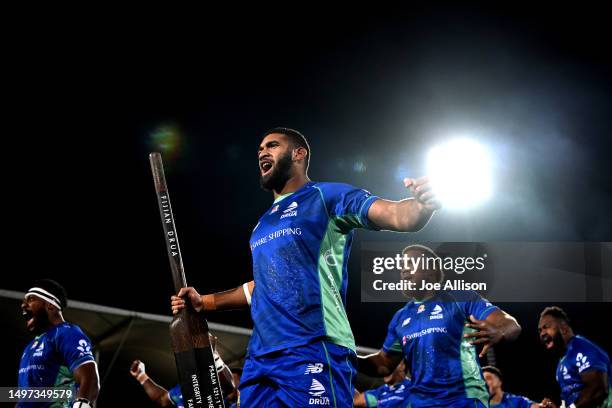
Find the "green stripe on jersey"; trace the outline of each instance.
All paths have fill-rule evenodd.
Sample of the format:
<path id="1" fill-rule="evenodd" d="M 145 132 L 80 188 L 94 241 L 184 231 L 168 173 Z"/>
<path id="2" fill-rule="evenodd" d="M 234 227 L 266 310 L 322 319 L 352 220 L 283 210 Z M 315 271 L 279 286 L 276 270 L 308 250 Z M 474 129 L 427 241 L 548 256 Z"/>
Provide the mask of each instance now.
<path id="1" fill-rule="evenodd" d="M 488 406 L 489 396 L 486 384 L 482 377 L 480 367 L 477 360 L 476 347 L 470 345 L 468 341 L 464 339 L 464 334 L 476 331 L 476 330 L 468 327 L 464 327 L 459 347 L 460 347 L 460 357 L 464 386 L 467 398 L 478 399 L 486 406 Z"/>
<path id="2" fill-rule="evenodd" d="M 342 284 L 342 277 L 345 247 L 347 242 L 347 236 L 339 231 L 338 231 L 335 219 L 331 218 L 329 222 L 321 243 L 318 262 L 318 270 L 323 318 L 327 337 L 333 343 L 355 350 L 356 348 L 354 338 L 342 300 L 340 293 L 340 289 Z"/>

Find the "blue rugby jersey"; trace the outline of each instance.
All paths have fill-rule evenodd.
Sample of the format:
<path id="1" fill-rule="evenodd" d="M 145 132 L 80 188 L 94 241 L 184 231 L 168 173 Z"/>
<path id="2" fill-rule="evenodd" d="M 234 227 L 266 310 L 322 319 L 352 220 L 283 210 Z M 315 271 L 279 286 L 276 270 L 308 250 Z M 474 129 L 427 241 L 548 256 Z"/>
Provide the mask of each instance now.
<path id="1" fill-rule="evenodd" d="M 354 228 L 373 228 L 368 224 L 367 215 L 370 206 L 378 198 L 365 191 L 345 184 L 308 182 L 297 191 L 277 198 L 270 209 L 262 216 L 254 229 L 250 240 L 255 284 L 251 307 L 254 329 L 249 345 L 249 354 L 256 356 L 283 349 L 303 345 L 322 338 L 339 345 L 354 349 L 355 343 L 345 310 L 345 300 L 347 284 L 347 264 Z"/>
<path id="2" fill-rule="evenodd" d="M 490 408 L 530 408 L 532 404 L 535 404 L 535 402 L 525 397 L 505 392 L 504 391 L 502 399 L 499 404 L 490 404 Z"/>
<path id="3" fill-rule="evenodd" d="M 368 390 L 364 392 L 367 407 L 371 408 L 375 407 L 382 408 L 399 408 L 404 407 L 407 402 L 410 391 L 411 383 L 410 379 L 406 378 L 399 383 L 398 384 L 390 385 L 385 384 L 373 390 Z"/>
<path id="4" fill-rule="evenodd" d="M 595 344 L 582 336 L 576 335 L 569 341 L 566 353 L 560 360 L 557 367 L 556 376 L 557 381 L 561 389 L 561 398 L 565 403 L 568 406 L 575 402 L 583 388 L 581 374 L 591 370 L 595 370 L 607 373 L 609 386 L 608 395 L 607 399 L 602 403 L 601 407 L 608 407 L 612 406 L 612 385 L 610 385 L 612 370 L 612 366 L 609 358 L 606 352 Z"/>
<path id="5" fill-rule="evenodd" d="M 65 322 L 51 328 L 31 341 L 26 347 L 21 358 L 18 375 L 18 387 L 68 387 L 73 389 L 73 397 L 76 397 L 77 387 L 74 377 L 73 371 L 85 362 L 95 361 L 91 351 L 91 342 L 78 326 Z M 65 406 L 55 403 L 28 403 L 24 402 L 19 404 L 20 408 L 33 407 L 54 407 Z"/>
<path id="6" fill-rule="evenodd" d="M 424 302 L 411 301 L 396 313 L 388 327 L 388 333 L 382 349 L 389 353 L 403 353 L 408 369 L 412 375 L 412 385 L 409 399 L 413 406 L 425 407 L 431 405 L 439 406 L 460 399 L 478 399 L 487 407 L 489 398 L 488 390 L 482 375 L 475 346 L 469 344 L 470 339 L 464 339 L 463 335 L 474 330 L 465 326 L 471 314 L 481 321 L 492 312 L 499 309 L 472 291 L 442 291 Z"/>

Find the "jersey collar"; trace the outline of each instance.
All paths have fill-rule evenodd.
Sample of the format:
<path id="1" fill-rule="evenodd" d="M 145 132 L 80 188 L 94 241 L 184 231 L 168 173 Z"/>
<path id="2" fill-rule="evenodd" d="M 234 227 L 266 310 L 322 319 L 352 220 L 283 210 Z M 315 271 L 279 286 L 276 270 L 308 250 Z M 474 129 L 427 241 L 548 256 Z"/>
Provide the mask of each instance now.
<path id="1" fill-rule="evenodd" d="M 308 181 L 310 182 L 307 182 L 303 185 L 297 190 L 296 191 L 287 193 L 277 197 L 274 201 L 273 204 L 276 204 L 286 198 L 294 194 L 311 185 L 314 184 L 312 181 Z"/>

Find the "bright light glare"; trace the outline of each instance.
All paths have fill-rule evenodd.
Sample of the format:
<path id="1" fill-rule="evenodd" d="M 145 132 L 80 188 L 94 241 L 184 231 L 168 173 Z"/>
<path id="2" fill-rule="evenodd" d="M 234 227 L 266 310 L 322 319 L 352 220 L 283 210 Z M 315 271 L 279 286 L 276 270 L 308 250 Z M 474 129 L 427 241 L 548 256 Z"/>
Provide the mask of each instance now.
<path id="1" fill-rule="evenodd" d="M 427 156 L 427 167 L 432 187 L 445 208 L 458 208 L 462 209 L 474 206 L 486 200 L 491 196 L 492 190 L 491 180 L 492 176 L 491 161 L 488 153 L 484 146 L 470 139 L 464 138 L 458 138 L 432 148 Z"/>

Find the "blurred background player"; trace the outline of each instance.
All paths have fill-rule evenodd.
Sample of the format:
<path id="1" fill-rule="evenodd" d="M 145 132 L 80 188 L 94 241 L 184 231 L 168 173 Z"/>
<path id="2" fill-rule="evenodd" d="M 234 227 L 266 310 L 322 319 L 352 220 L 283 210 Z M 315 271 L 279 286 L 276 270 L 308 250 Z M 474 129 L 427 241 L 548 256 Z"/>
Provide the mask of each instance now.
<path id="1" fill-rule="evenodd" d="M 179 408 L 184 408 L 184 403 L 179 383 L 169 390 L 167 390 L 155 382 L 146 372 L 145 363 L 139 360 L 134 360 L 130 368 L 130 373 L 141 385 L 149 398 L 161 407 L 168 407 L 175 406 Z M 236 369 L 236 373 L 227 367 L 217 352 L 216 349 L 217 338 L 209 333 L 214 359 L 216 369 L 219 376 L 224 398 L 225 407 L 235 406 L 238 397 L 237 390 L 240 380 L 241 369 Z"/>
<path id="2" fill-rule="evenodd" d="M 409 402 L 411 407 L 487 407 L 489 403 L 489 394 L 482 375 L 475 345 L 483 345 L 481 358 L 490 347 L 502 341 L 511 341 L 517 338 L 521 330 L 515 319 L 472 291 L 424 291 L 411 291 L 412 300 L 396 313 L 388 327 L 388 333 L 381 350 L 374 354 L 359 358 L 359 371 L 372 376 L 388 375 L 404 357 L 412 378 Z M 409 261 L 409 268 L 401 271 L 401 278 L 413 281 L 420 287 L 422 281 L 433 283 L 443 281 L 444 273 L 436 268 L 422 268 L 427 262 L 420 262 L 415 270 Z M 419 245 L 411 245 L 401 252 L 409 257 L 424 257 L 439 258 L 431 248 Z M 429 265 L 436 266 L 434 261 Z"/>
<path id="3" fill-rule="evenodd" d="M 155 382 L 146 372 L 146 368 L 144 362 L 135 359 L 130 368 L 130 374 L 140 383 L 150 400 L 154 402 L 161 407 L 168 407 L 175 406 L 179 408 L 184 408 L 184 405 L 179 383 L 169 390 L 168 390 Z"/>
<path id="4" fill-rule="evenodd" d="M 354 398 L 354 406 L 358 408 L 369 408 L 373 407 L 384 408 L 399 408 L 404 407 L 408 400 L 411 382 L 406 374 L 404 360 L 395 368 L 392 374 L 384 377 L 385 384 L 375 389 L 369 390 L 362 393 L 356 392 Z"/>
<path id="5" fill-rule="evenodd" d="M 36 336 L 25 348 L 19 365 L 18 382 L 19 387 L 67 387 L 73 390 L 73 397 L 71 403 L 47 402 L 21 402 L 16 405 L 21 408 L 40 407 L 61 407 L 92 408 L 99 394 L 99 378 L 96 363 L 91 351 L 91 341 L 77 325 L 65 321 L 61 312 L 67 306 L 67 297 L 65 289 L 57 282 L 44 278 L 35 282 L 25 295 L 21 305 L 22 315 L 26 321 L 27 330 Z"/>
<path id="6" fill-rule="evenodd" d="M 196 310 L 220 310 L 250 306 L 254 324 L 240 389 L 240 401 L 244 407 L 298 407 L 316 405 L 351 407 L 353 402 L 353 378 L 355 374 L 355 343 L 345 309 L 348 280 L 347 265 L 354 230 L 358 228 L 381 229 L 402 232 L 417 231 L 427 223 L 439 205 L 426 178 L 403 180 L 414 198 L 397 201 L 382 200 L 364 190 L 340 183 L 312 182 L 307 175 L 311 149 L 302 134 L 292 129 L 276 128 L 265 133 L 258 152 L 261 188 L 273 192 L 274 201 L 271 207 L 260 219 L 253 230 L 250 243 L 252 253 L 254 281 L 233 290 L 201 297 L 193 288 L 183 288 L 172 300 L 173 313 L 177 313 L 184 305 L 184 297 L 188 298 Z"/>
<path id="7" fill-rule="evenodd" d="M 539 339 L 546 349 L 560 358 L 556 373 L 556 378 L 561 390 L 562 405 L 567 408 L 600 407 L 612 408 L 612 390 L 610 386 L 610 376 L 612 369 L 609 357 L 605 351 L 592 342 L 582 336 L 574 334 L 568 317 L 564 310 L 555 306 L 544 308 L 541 313 L 538 325 Z"/>
<path id="8" fill-rule="evenodd" d="M 534 408 L 553 407 L 552 402 L 546 398 L 541 403 L 537 403 L 525 397 L 508 393 L 503 390 L 503 378 L 500 370 L 493 366 L 486 366 L 482 368 L 484 378 L 488 387 L 490 395 L 490 408 Z"/>

